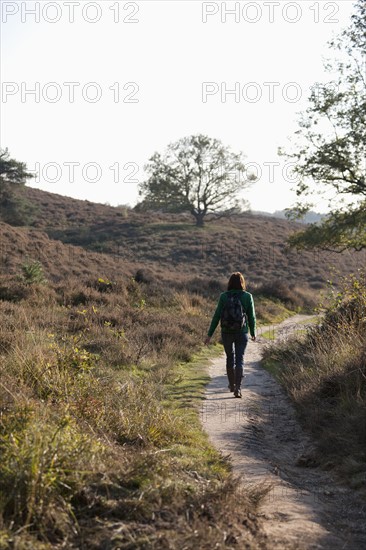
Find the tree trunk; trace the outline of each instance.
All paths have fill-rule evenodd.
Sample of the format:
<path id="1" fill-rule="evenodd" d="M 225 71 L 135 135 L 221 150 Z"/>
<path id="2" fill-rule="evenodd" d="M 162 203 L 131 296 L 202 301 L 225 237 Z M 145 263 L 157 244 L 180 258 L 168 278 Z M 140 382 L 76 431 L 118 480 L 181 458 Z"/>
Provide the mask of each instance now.
<path id="1" fill-rule="evenodd" d="M 204 227 L 204 221 L 205 213 L 203 212 L 192 212 L 196 220 L 196 226 L 199 227 Z"/>

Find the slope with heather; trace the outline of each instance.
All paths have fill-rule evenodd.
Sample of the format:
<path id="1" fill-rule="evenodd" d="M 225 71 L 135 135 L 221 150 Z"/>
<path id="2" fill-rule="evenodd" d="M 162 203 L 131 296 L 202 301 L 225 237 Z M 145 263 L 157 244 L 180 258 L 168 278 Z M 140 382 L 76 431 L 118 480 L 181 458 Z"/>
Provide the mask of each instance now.
<path id="1" fill-rule="evenodd" d="M 0 223 L 1 263 L 0 292 L 0 370 L 1 374 L 0 465 L 1 507 L 0 548 L 30 548 L 40 550 L 63 547 L 96 549 L 115 548 L 177 548 L 198 546 L 202 548 L 231 548 L 238 544 L 251 549 L 268 547 L 257 510 L 263 491 L 260 486 L 237 491 L 228 461 L 211 447 L 198 422 L 207 375 L 204 364 L 211 352 L 202 350 L 202 342 L 219 292 L 224 289 L 229 270 L 242 269 L 255 293 L 258 319 L 271 322 L 290 314 L 289 309 L 315 306 L 314 294 L 328 276 L 325 257 L 285 255 L 285 239 L 293 227 L 288 222 L 245 214 L 228 221 L 215 221 L 199 231 L 187 217 L 138 212 L 79 201 L 27 188 L 30 198 L 39 206 L 32 227 L 15 227 Z M 347 256 L 337 256 L 339 269 L 347 269 Z"/>
<path id="2" fill-rule="evenodd" d="M 2 225 L 2 242 L 7 245 L 0 282 L 0 549 L 29 548 L 33 550 L 131 548 L 229 547 L 225 541 L 240 540 L 249 548 L 258 549 L 263 540 L 256 508 L 260 493 L 237 494 L 227 461 L 210 445 L 199 424 L 199 410 L 207 377 L 205 366 L 210 350 L 201 351 L 203 336 L 208 327 L 207 310 L 214 308 L 214 300 L 207 296 L 207 288 L 191 290 L 172 278 L 167 285 L 151 272 L 144 271 L 132 278 L 133 264 L 51 240 L 38 230 Z M 23 263 L 37 249 L 43 262 Z M 231 527 L 227 525 L 226 516 L 231 516 Z M 27 265 L 37 269 L 23 269 Z"/>
<path id="3" fill-rule="evenodd" d="M 165 271 L 176 270 L 183 274 L 194 274 L 209 277 L 226 277 L 229 272 L 240 269 L 253 284 L 277 280 L 285 281 L 289 284 L 301 284 L 317 290 L 330 278 L 330 271 L 333 267 L 343 275 L 366 264 L 366 252 L 337 254 L 329 252 L 294 251 L 287 248 L 286 241 L 290 234 L 303 226 L 286 220 L 243 213 L 229 220 L 223 219 L 208 223 L 201 229 L 194 226 L 193 218 L 185 214 L 175 215 L 163 213 L 140 212 L 124 207 L 114 207 L 72 199 L 26 187 L 27 199 L 37 205 L 38 211 L 33 226 L 48 234 L 50 238 L 70 244 L 81 246 L 89 251 L 107 252 L 124 261 L 159 267 L 160 275 Z"/>

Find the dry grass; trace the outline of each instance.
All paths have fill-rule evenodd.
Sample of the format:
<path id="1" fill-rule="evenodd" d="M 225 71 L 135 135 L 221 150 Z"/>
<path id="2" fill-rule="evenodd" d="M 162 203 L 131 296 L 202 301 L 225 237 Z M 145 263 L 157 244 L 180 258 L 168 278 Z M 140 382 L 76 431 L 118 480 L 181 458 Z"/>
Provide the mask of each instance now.
<path id="1" fill-rule="evenodd" d="M 274 345 L 268 348 L 265 357 L 265 364 L 275 372 L 286 388 L 297 406 L 304 424 L 316 437 L 318 451 L 316 460 L 330 468 L 335 467 L 354 488 L 365 488 L 366 462 L 366 293 L 365 273 L 360 272 L 358 277 L 354 276 L 344 279 L 342 288 L 333 294 L 333 299 L 321 324 L 310 329 L 305 337 Z"/>
<path id="2" fill-rule="evenodd" d="M 98 205 L 28 189 L 29 198 L 39 204 L 39 216 L 33 228 L 16 228 L 0 223 L 0 258 L 4 274 L 0 278 L 0 487 L 0 548 L 43 550 L 62 548 L 108 549 L 115 548 L 265 548 L 255 510 L 263 490 L 245 489 L 238 493 L 227 462 L 211 447 L 200 426 L 198 408 L 207 379 L 203 363 L 209 351 L 200 351 L 219 293 L 225 289 L 228 274 L 239 269 L 246 275 L 249 290 L 254 294 L 258 317 L 271 323 L 285 317 L 292 310 L 312 308 L 315 294 L 327 278 L 326 266 L 332 258 L 288 254 L 283 245 L 293 226 L 286 221 L 247 215 L 198 230 L 184 217 L 137 212 Z M 40 260 L 47 283 L 25 282 L 22 264 Z M 343 403 L 363 402 L 362 377 L 355 379 L 349 395 L 342 390 Z M 302 382 L 291 391 L 306 402 L 306 393 L 301 393 Z M 336 257 L 341 270 L 347 267 L 346 255 Z M 341 380 L 345 371 L 334 371 Z M 245 234 L 245 246 L 238 246 Z"/>
<path id="3" fill-rule="evenodd" d="M 9 276 L 1 279 L 0 322 L 0 450 L 2 458 L 0 466 L 0 548 L 29 548 L 36 550 L 65 547 L 94 549 L 121 548 L 180 548 L 186 546 L 227 548 L 238 543 L 247 548 L 258 548 L 262 539 L 255 510 L 262 490 L 237 491 L 227 463 L 210 445 L 199 423 L 199 405 L 207 379 L 202 360 L 191 362 L 199 351 L 208 322 L 206 315 L 208 299 L 172 284 L 170 289 L 151 280 L 138 283 L 129 277 L 111 282 L 102 278 L 72 279 L 44 284 L 27 284 Z"/>
<path id="4" fill-rule="evenodd" d="M 270 278 L 267 282 L 255 286 L 253 290 L 257 297 L 261 297 L 268 298 L 272 301 L 277 300 L 287 308 L 293 311 L 297 311 L 312 312 L 317 305 L 319 300 L 317 292 L 306 287 L 301 287 L 298 285 L 286 283 L 286 280 L 276 279 L 272 280 Z"/>

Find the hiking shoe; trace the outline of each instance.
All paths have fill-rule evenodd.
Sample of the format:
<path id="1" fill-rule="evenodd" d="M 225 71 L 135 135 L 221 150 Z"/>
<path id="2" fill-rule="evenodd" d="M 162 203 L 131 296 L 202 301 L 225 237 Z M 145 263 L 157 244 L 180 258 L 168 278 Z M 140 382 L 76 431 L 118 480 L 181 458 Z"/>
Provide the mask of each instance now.
<path id="1" fill-rule="evenodd" d="M 240 388 L 236 389 L 235 389 L 234 393 L 234 397 L 239 398 L 241 398 L 242 397 L 241 390 Z"/>
<path id="2" fill-rule="evenodd" d="M 235 391 L 235 387 L 234 385 L 230 385 L 229 383 L 228 388 L 230 392 L 234 392 Z"/>

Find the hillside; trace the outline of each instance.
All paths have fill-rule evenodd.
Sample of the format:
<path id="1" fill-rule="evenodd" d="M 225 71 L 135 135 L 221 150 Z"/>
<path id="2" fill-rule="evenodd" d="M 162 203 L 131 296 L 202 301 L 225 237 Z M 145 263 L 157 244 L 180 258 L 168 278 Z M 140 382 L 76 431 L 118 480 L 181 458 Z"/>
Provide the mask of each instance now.
<path id="1" fill-rule="evenodd" d="M 303 224 L 316 223 L 321 221 L 327 214 L 324 214 L 312 211 L 309 211 L 298 221 Z M 287 219 L 286 210 L 277 210 L 271 214 L 261 211 L 251 211 L 255 214 L 269 216 L 282 219 Z"/>
<path id="2" fill-rule="evenodd" d="M 40 261 L 47 276 L 57 281 L 69 276 L 86 276 L 98 274 L 105 277 L 119 271 L 125 274 L 128 270 L 121 260 L 110 255 L 100 254 L 89 251 L 77 246 L 66 245 L 61 242 L 50 239 L 46 233 L 37 229 L 21 227 L 13 227 L 0 221 L 0 261 L 3 271 L 9 274 L 19 273 L 21 265 L 30 261 Z M 133 266 L 129 265 L 130 270 Z"/>
<path id="3" fill-rule="evenodd" d="M 301 229 L 303 225 L 272 217 L 247 213 L 240 214 L 229 220 L 221 220 L 209 223 L 202 229 L 196 228 L 190 216 L 155 213 L 143 213 L 122 207 L 115 207 L 72 199 L 27 187 L 26 194 L 28 200 L 35 204 L 38 210 L 33 228 L 52 239 L 82 247 L 89 251 L 109 253 L 108 265 L 112 266 L 117 258 L 124 265 L 131 263 L 135 266 L 155 268 L 161 276 L 178 268 L 180 275 L 203 275 L 211 278 L 226 277 L 230 271 L 240 269 L 252 284 L 263 283 L 269 280 L 285 280 L 290 284 L 302 284 L 318 289 L 330 278 L 330 269 L 334 267 L 343 275 L 366 264 L 366 250 L 360 253 L 298 252 L 286 248 L 286 240 L 293 231 Z M 109 255 L 114 257 L 113 263 Z"/>
<path id="4" fill-rule="evenodd" d="M 1 248 L 0 303 L 0 405 L 1 409 L 0 428 L 0 549 L 28 548 L 34 550 L 71 549 L 105 550 L 109 548 L 219 548 L 229 540 L 237 540 L 248 548 L 256 550 L 263 539 L 257 508 L 262 492 L 261 488 L 244 492 L 238 491 L 227 462 L 211 445 L 201 427 L 199 414 L 207 377 L 205 365 L 217 348 L 201 348 L 208 325 L 208 313 L 214 309 L 218 288 L 203 284 L 199 294 L 187 275 L 179 277 L 155 261 L 147 271 L 144 262 L 128 262 L 117 256 L 102 254 L 50 239 L 42 227 L 18 228 L 1 223 L 0 228 Z M 50 196 L 57 205 L 48 211 L 48 223 L 54 218 L 57 225 L 73 208 L 76 217 L 83 214 L 82 203 Z M 21 276 L 24 263 L 40 259 L 48 281 L 36 282 Z M 89 222 L 96 219 L 95 210 L 105 210 L 105 223 L 114 210 L 92 204 Z M 131 279 L 140 265 L 144 267 L 144 282 Z"/>
<path id="5" fill-rule="evenodd" d="M 267 490 L 262 484 L 240 487 L 232 474 L 229 459 L 215 450 L 201 428 L 208 358 L 222 351 L 221 346 L 202 347 L 216 302 L 231 270 L 240 268 L 249 280 L 249 288 L 254 291 L 258 325 L 278 322 L 300 308 L 311 309 L 317 301 L 316 290 L 323 286 L 330 258 L 324 255 L 286 253 L 285 240 L 295 226 L 283 220 L 244 215 L 196 230 L 189 217 L 144 213 L 100 205 L 27 189 L 28 196 L 39 208 L 33 227 L 14 227 L 0 222 L 0 369 L 1 373 L 0 472 L 0 548 L 30 548 L 34 550 L 132 548 L 140 549 L 223 548 L 272 549 L 271 541 L 265 538 L 259 506 Z M 23 267 L 40 260 L 47 280 L 32 280 Z M 350 255 L 334 256 L 343 272 L 350 263 Z M 216 331 L 213 342 L 217 344 L 220 331 Z"/>

